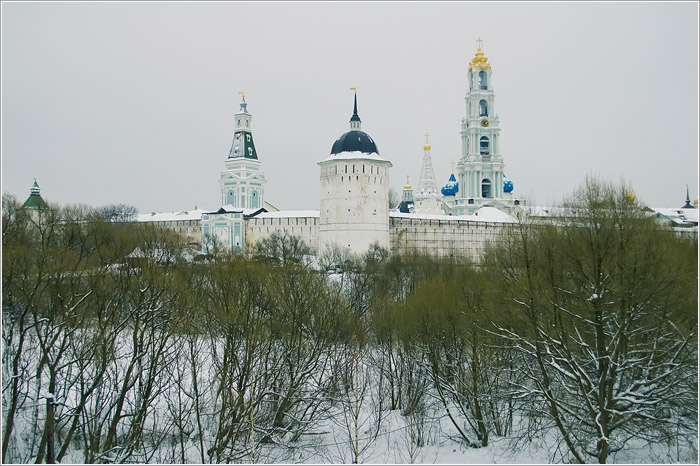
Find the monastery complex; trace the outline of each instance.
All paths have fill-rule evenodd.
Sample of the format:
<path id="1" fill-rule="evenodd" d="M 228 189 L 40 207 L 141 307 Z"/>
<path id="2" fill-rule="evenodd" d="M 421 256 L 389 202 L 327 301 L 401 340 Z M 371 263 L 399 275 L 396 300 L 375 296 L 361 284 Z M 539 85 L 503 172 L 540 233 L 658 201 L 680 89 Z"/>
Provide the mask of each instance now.
<path id="1" fill-rule="evenodd" d="M 554 209 L 528 206 L 515 192 L 513 182 L 506 177 L 504 159 L 500 149 L 500 124 L 492 81 L 492 68 L 480 47 L 469 64 L 465 112 L 461 122 L 462 149 L 456 173 L 452 173 L 446 185 L 439 189 L 432 164 L 430 143 L 426 140 L 418 187 L 405 184 L 399 205 L 389 205 L 391 161 L 381 156 L 372 137 L 362 129 L 356 92 L 348 130 L 333 142 L 328 156 L 319 162 L 320 205 L 318 211 L 279 211 L 265 200 L 266 179 L 260 154 L 256 152 L 252 129 L 252 118 L 243 93 L 239 112 L 235 114 L 233 140 L 218 181 L 222 206 L 216 211 L 201 209 L 171 213 L 139 214 L 137 220 L 156 224 L 174 230 L 200 246 L 205 255 L 212 246 L 248 251 L 259 241 L 275 233 L 299 236 L 317 255 L 330 247 L 362 254 L 373 245 L 379 245 L 394 254 L 418 253 L 442 256 L 456 255 L 478 260 L 489 242 L 497 241 L 504 227 L 516 221 L 516 217 L 551 216 Z M 698 219 L 697 200 L 693 206 L 687 193 L 685 206 L 679 209 L 644 209 L 682 234 L 697 238 Z M 25 206 L 34 209 L 45 207 L 36 180 Z"/>

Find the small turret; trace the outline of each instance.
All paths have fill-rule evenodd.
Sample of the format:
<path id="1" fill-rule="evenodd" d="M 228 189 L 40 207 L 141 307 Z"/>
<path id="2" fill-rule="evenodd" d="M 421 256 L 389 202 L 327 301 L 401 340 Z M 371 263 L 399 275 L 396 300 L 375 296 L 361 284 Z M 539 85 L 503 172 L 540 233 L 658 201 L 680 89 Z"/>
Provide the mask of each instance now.
<path id="1" fill-rule="evenodd" d="M 414 203 L 412 187 L 410 184 L 408 176 L 407 177 L 406 185 L 403 187 L 402 200 L 398 207 L 398 210 L 403 213 L 411 213 L 414 208 Z"/>
<path id="2" fill-rule="evenodd" d="M 686 185 L 686 198 L 685 205 L 681 208 L 686 209 L 691 209 L 695 208 L 690 202 L 688 185 Z"/>
<path id="3" fill-rule="evenodd" d="M 23 205 L 23 208 L 34 210 L 45 210 L 49 209 L 48 205 L 43 199 L 40 194 L 40 189 L 35 177 L 32 187 L 31 186 L 30 195 L 27 199 Z"/>

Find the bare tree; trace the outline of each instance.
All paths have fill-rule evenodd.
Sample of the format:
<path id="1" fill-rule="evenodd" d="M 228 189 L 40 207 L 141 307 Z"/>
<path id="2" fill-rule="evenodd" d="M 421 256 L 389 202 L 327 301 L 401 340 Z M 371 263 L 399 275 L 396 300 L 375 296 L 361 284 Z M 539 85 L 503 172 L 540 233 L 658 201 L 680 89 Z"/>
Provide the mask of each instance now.
<path id="1" fill-rule="evenodd" d="M 602 464 L 634 438 L 658 443 L 672 437 L 677 430 L 691 438 L 697 434 L 696 387 L 688 381 L 697 379 L 696 334 L 696 305 L 684 298 L 688 288 L 697 290 L 697 252 L 689 254 L 694 245 L 684 244 L 645 216 L 625 190 L 589 180 L 566 205 L 569 220 L 551 225 L 518 225 L 513 231 L 506 249 L 502 250 L 496 265 L 502 270 L 508 296 L 515 310 L 511 324 L 499 326 L 501 334 L 511 347 L 524 355 L 523 375 L 530 381 L 520 386 L 520 395 L 535 403 L 540 399 L 547 407 L 546 414 L 555 424 L 573 459 L 579 463 L 594 459 Z"/>

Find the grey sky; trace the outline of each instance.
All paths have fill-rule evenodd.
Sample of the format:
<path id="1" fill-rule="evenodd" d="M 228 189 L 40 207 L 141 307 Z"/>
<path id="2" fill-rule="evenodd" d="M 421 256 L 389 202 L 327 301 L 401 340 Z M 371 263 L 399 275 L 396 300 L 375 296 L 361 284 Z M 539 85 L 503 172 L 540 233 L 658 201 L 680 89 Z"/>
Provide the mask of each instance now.
<path id="1" fill-rule="evenodd" d="M 218 179 L 233 138 L 233 115 L 239 108 L 239 91 L 244 90 L 253 121 L 255 144 L 268 180 L 266 200 L 284 210 L 319 209 L 318 162 L 327 157 L 335 139 L 347 130 L 352 110 L 351 86 L 358 88 L 358 107 L 364 129 L 377 143 L 381 156 L 392 161 L 391 185 L 400 191 L 408 174 L 413 184 L 418 182 L 426 130 L 431 136 L 433 162 L 439 185 L 444 185 L 461 151 L 460 122 L 465 113 L 466 72 L 480 35 L 491 66 L 507 176 L 513 180 L 516 193 L 542 205 L 562 199 L 590 173 L 615 181 L 622 177 L 632 184 L 642 202 L 655 206 L 681 207 L 688 183 L 692 199 L 698 197 L 698 3 L 303 3 L 18 3 L 2 2 L 2 189 L 24 200 L 35 176 L 47 200 L 62 203 L 130 203 L 143 212 L 219 207 Z"/>

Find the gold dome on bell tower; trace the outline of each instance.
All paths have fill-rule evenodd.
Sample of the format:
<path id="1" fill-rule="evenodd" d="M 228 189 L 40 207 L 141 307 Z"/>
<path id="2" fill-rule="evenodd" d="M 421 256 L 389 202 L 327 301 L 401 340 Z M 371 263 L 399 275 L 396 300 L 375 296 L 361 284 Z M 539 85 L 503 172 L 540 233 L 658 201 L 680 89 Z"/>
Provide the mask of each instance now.
<path id="1" fill-rule="evenodd" d="M 477 40 L 478 46 L 478 50 L 475 56 L 470 63 L 469 71 L 475 68 L 479 68 L 482 70 L 491 69 L 491 65 L 487 63 L 488 59 L 484 54 L 481 49 L 481 42 L 483 42 L 479 37 Z"/>

